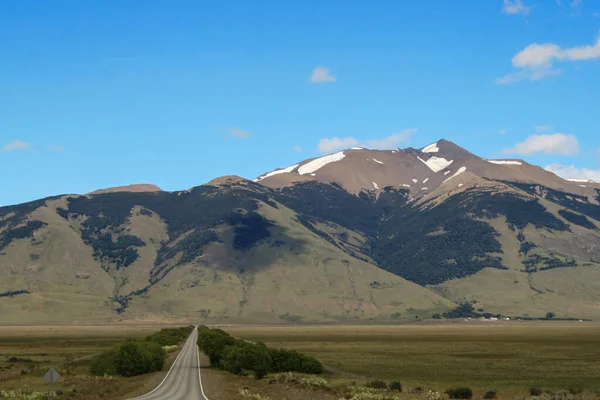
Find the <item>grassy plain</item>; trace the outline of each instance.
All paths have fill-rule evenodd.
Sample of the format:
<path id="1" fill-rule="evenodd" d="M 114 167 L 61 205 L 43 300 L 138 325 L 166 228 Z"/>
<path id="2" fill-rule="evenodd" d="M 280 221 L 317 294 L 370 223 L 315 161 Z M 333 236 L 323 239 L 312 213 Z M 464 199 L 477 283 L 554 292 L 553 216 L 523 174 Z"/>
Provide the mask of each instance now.
<path id="1" fill-rule="evenodd" d="M 297 326 L 280 327 L 238 326 L 222 327 L 231 334 L 249 340 L 263 342 L 270 346 L 295 349 L 317 357 L 330 368 L 356 374 L 358 380 L 377 378 L 387 380 L 399 380 L 408 388 L 422 387 L 443 392 L 449 387 L 469 386 L 482 394 L 487 390 L 493 389 L 515 396 L 525 397 L 533 384 L 552 391 L 572 387 L 583 388 L 593 392 L 600 392 L 600 325 L 588 323 L 523 323 L 500 321 L 493 324 L 474 321 L 469 323 L 425 325 L 371 326 Z"/>
<path id="2" fill-rule="evenodd" d="M 131 397 L 149 392 L 160 382 L 173 361 L 175 354 L 171 354 L 162 372 L 125 379 L 118 377 L 90 377 L 90 367 L 93 356 L 128 338 L 142 338 L 161 329 L 156 326 L 100 326 L 18 327 L 0 326 L 0 389 L 5 391 L 22 390 L 38 392 L 47 392 L 51 388 L 42 377 L 51 366 L 62 375 L 54 390 L 64 393 L 58 398 L 81 399 L 117 399 Z"/>

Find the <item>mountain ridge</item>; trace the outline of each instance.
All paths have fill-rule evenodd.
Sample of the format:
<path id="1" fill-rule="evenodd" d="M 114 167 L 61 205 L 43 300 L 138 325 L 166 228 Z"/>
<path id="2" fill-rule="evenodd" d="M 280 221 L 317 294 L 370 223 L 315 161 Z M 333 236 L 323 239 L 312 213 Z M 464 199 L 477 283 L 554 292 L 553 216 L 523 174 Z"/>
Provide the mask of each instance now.
<path id="1" fill-rule="evenodd" d="M 79 321 L 204 320 L 210 322 L 266 322 L 400 321 L 426 318 L 468 301 L 487 312 L 512 316 L 543 316 L 548 311 L 564 317 L 600 318 L 600 192 L 600 186 L 570 182 L 536 166 L 515 159 L 485 160 L 448 141 L 438 141 L 420 149 L 370 150 L 355 148 L 300 162 L 282 172 L 252 181 L 238 176 L 223 176 L 187 190 L 170 192 L 147 187 L 134 191 L 122 187 L 83 195 L 62 195 L 13 206 L 0 207 L 0 305 L 12 323 Z"/>

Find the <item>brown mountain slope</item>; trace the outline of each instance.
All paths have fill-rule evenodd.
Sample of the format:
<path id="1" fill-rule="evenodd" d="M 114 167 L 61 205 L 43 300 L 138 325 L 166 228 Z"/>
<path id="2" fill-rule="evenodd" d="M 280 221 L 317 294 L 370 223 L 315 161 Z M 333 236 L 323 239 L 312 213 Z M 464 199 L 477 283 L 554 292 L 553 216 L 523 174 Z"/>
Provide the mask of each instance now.
<path id="1" fill-rule="evenodd" d="M 409 189 L 413 197 L 427 196 L 445 183 L 450 181 L 467 171 L 476 176 L 493 180 L 532 183 L 559 190 L 594 197 L 599 184 L 575 182 L 565 180 L 550 172 L 521 160 L 510 159 L 494 160 L 487 160 L 473 154 L 451 142 L 443 139 L 421 149 L 371 150 L 360 148 L 349 149 L 321 157 L 306 160 L 286 168 L 279 169 L 259 176 L 255 181 L 270 187 L 279 188 L 298 182 L 314 180 L 321 182 L 336 182 L 352 193 L 359 193 L 363 190 L 379 192 L 386 186 Z M 445 185 L 449 190 L 452 185 Z"/>

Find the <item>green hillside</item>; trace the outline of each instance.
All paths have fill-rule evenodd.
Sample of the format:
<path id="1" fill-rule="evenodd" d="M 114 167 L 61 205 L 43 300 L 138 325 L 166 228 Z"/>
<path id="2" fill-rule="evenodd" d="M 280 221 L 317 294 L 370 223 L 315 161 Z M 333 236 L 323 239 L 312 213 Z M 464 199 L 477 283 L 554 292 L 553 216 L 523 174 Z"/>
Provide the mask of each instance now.
<path id="1" fill-rule="evenodd" d="M 6 323 L 127 320 L 156 321 L 185 319 L 190 321 L 239 322 L 400 321 L 426 318 L 469 301 L 488 312 L 514 316 L 542 316 L 551 311 L 562 317 L 599 317 L 597 278 L 600 273 L 600 207 L 597 200 L 524 184 L 486 180 L 449 195 L 415 202 L 407 190 L 389 187 L 377 194 L 366 191 L 353 195 L 339 185 L 309 181 L 274 190 L 236 177 L 181 192 L 117 192 L 83 196 L 60 196 L 0 209 L 0 303 Z"/>

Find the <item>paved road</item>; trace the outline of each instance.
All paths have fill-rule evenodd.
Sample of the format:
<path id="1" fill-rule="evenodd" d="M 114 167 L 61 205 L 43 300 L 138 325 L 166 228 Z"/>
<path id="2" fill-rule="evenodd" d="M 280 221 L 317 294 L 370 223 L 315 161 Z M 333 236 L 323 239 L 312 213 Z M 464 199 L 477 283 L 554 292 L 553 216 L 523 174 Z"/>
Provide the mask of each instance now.
<path id="1" fill-rule="evenodd" d="M 197 345 L 197 329 L 195 329 L 186 342 L 168 374 L 162 383 L 153 391 L 143 396 L 137 397 L 132 400 L 206 400 L 201 383 L 199 363 L 199 355 Z"/>

